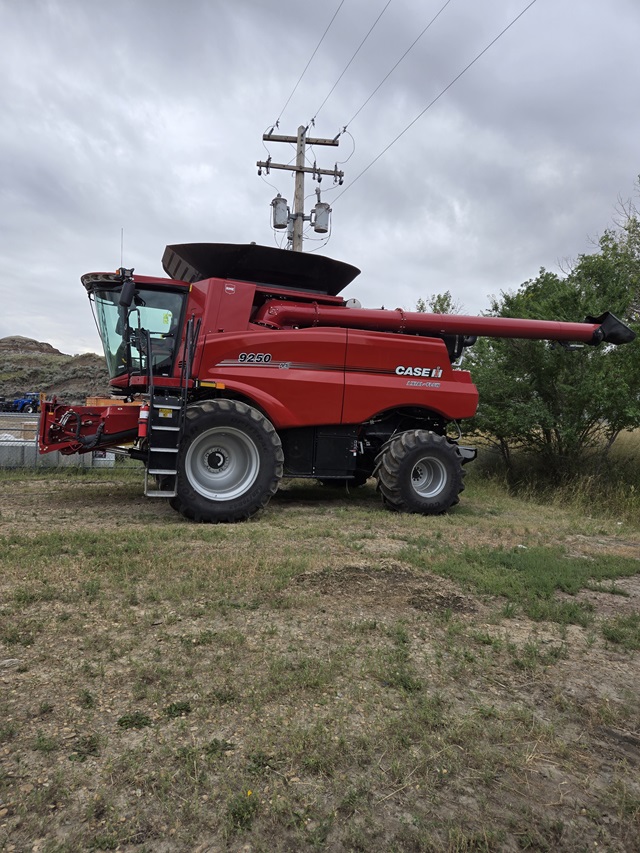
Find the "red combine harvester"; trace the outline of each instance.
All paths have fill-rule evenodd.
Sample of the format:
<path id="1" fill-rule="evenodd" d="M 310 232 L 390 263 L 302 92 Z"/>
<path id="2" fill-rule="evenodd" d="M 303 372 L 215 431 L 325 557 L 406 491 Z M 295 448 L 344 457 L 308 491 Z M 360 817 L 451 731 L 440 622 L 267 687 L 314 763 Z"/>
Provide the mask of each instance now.
<path id="1" fill-rule="evenodd" d="M 355 267 L 324 257 L 252 245 L 188 244 L 166 247 L 162 264 L 170 279 L 133 275 L 133 270 L 87 274 L 81 277 L 93 307 L 108 366 L 113 397 L 107 405 L 70 407 L 47 401 L 41 409 L 40 452 L 85 453 L 100 448 L 117 447 L 145 464 L 145 495 L 169 498 L 173 508 L 195 521 L 230 522 L 247 518 L 266 505 L 282 477 L 317 478 L 324 483 L 360 485 L 375 475 L 385 506 L 398 511 L 438 515 L 457 503 L 463 487 L 464 465 L 476 457 L 476 449 L 460 444 L 458 422 L 475 414 L 479 396 L 468 371 L 452 366 L 479 335 L 610 344 L 629 343 L 636 335 L 610 313 L 577 323 L 361 309 L 337 295 L 360 273 Z"/>

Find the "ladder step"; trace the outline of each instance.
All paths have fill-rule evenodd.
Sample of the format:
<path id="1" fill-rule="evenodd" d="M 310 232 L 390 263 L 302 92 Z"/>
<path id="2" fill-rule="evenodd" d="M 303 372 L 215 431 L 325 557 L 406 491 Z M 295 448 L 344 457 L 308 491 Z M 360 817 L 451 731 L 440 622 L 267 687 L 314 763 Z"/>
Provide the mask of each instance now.
<path id="1" fill-rule="evenodd" d="M 167 397 L 152 397 L 149 421 L 149 445 L 147 463 L 148 467 L 145 473 L 145 496 L 152 498 L 173 498 L 177 496 L 176 486 L 178 473 L 176 456 L 179 452 L 178 443 L 184 420 L 184 402 L 180 396 L 169 396 Z M 153 476 L 159 477 L 154 489 L 147 478 Z M 170 446 L 157 446 L 165 443 Z"/>

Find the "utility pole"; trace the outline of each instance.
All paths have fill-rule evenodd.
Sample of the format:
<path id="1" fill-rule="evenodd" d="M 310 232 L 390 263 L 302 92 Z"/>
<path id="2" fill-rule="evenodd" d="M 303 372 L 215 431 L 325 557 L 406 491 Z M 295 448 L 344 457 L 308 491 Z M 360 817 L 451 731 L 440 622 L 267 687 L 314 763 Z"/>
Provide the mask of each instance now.
<path id="1" fill-rule="evenodd" d="M 295 251 L 303 251 L 304 200 L 304 173 L 306 146 L 306 128 L 302 126 L 298 127 L 297 142 L 296 167 L 294 199 L 294 212 L 292 249 Z"/>
<path id="2" fill-rule="evenodd" d="M 263 133 L 263 140 L 270 142 L 282 142 L 296 144 L 296 166 L 273 163 L 270 156 L 267 161 L 257 161 L 258 172 L 261 176 L 263 168 L 268 175 L 271 169 L 287 170 L 295 172 L 294 209 L 293 215 L 286 206 L 286 200 L 279 197 L 272 202 L 274 209 L 274 228 L 284 228 L 292 224 L 292 250 L 303 251 L 303 233 L 304 221 L 312 221 L 312 217 L 304 215 L 304 173 L 309 173 L 320 182 L 322 175 L 333 176 L 335 182 L 343 183 L 344 173 L 335 166 L 333 170 L 322 169 L 316 166 L 305 166 L 306 146 L 317 145 L 338 147 L 338 137 L 333 139 L 313 138 L 306 136 L 308 127 L 300 126 L 296 137 Z M 325 234 L 328 229 L 324 224 L 328 220 L 329 206 L 318 201 L 315 208 L 316 217 L 314 229 Z M 286 207 L 286 216 L 278 211 Z"/>

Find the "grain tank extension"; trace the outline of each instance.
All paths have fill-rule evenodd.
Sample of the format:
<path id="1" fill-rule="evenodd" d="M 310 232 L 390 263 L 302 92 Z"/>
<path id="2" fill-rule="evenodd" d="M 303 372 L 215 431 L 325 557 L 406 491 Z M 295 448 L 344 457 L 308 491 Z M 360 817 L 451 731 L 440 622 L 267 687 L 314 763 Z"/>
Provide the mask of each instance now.
<path id="1" fill-rule="evenodd" d="M 326 484 L 361 484 L 374 475 L 385 506 L 393 510 L 437 515 L 455 505 L 463 488 L 464 465 L 476 457 L 476 449 L 460 444 L 458 422 L 475 414 L 479 396 L 468 371 L 454 367 L 465 348 L 472 345 L 478 335 L 617 345 L 632 341 L 635 334 L 610 313 L 573 323 L 354 308 L 339 294 L 360 272 L 353 266 L 324 257 L 252 245 L 188 244 L 166 247 L 162 262 L 168 278 L 133 275 L 134 270 L 86 274 L 81 278 L 92 304 L 110 375 L 111 399 L 95 406 L 67 406 L 48 401 L 41 409 L 40 452 L 83 453 L 112 446 L 145 464 L 145 495 L 168 498 L 174 508 L 189 519 L 211 522 L 245 520 L 267 504 L 282 477 L 315 478 Z"/>

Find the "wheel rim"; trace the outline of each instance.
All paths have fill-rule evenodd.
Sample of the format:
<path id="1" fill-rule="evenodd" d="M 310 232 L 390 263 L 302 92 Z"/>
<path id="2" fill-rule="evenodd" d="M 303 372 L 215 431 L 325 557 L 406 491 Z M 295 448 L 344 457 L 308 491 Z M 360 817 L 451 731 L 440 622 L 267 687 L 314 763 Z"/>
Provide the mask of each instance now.
<path id="1" fill-rule="evenodd" d="M 242 431 L 227 427 L 217 427 L 205 431 L 192 442 L 185 456 L 185 472 L 192 487 L 200 494 L 210 500 L 232 500 L 241 496 L 248 491 L 257 479 L 260 467 L 260 456 L 254 441 Z"/>
<path id="2" fill-rule="evenodd" d="M 432 457 L 424 457 L 417 462 L 414 466 L 411 473 L 411 483 L 414 491 L 420 496 L 424 498 L 432 498 L 439 494 L 445 486 L 447 482 L 447 470 L 441 461 Z"/>

